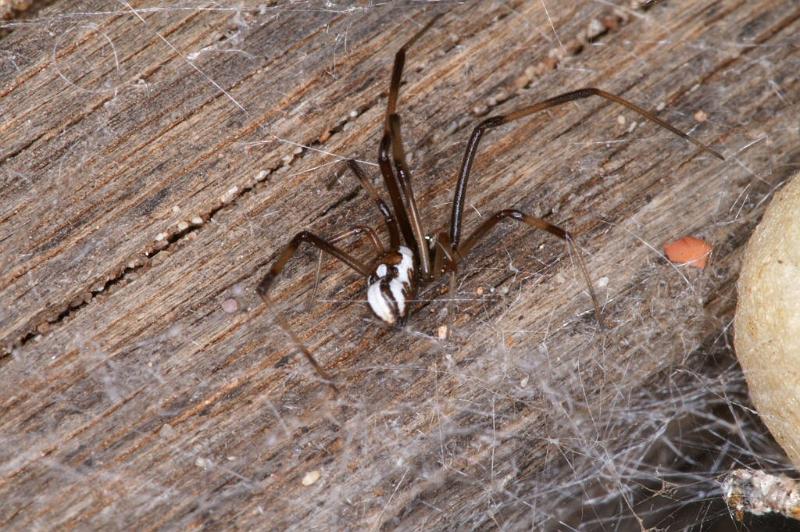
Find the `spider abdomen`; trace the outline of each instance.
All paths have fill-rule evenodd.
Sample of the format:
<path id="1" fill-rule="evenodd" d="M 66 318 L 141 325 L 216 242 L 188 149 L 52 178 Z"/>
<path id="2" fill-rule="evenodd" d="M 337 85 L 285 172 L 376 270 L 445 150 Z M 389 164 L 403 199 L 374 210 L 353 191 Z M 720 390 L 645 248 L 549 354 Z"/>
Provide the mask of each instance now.
<path id="1" fill-rule="evenodd" d="M 413 252 L 405 246 L 400 246 L 396 252 L 391 252 L 383 256 L 375 270 L 368 280 L 367 297 L 369 305 L 374 314 L 384 322 L 394 325 L 406 317 L 409 309 L 410 298 L 413 293 L 414 273 L 414 259 Z"/>

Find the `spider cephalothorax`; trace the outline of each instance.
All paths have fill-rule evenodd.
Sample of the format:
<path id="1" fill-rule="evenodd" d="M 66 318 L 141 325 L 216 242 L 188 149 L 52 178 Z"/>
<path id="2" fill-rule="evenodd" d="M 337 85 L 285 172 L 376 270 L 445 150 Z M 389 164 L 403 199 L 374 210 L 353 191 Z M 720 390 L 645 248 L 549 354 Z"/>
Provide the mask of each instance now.
<path id="1" fill-rule="evenodd" d="M 399 246 L 398 251 L 388 253 L 379 259 L 379 263 L 374 272 L 368 279 L 367 298 L 369 306 L 375 315 L 386 323 L 394 325 L 403 322 L 407 316 L 410 300 L 414 291 L 414 267 L 413 252 L 405 246 Z"/>
<path id="2" fill-rule="evenodd" d="M 410 171 L 403 146 L 400 117 L 396 110 L 406 50 L 428 29 L 438 17 L 434 17 L 405 43 L 396 54 L 390 83 L 382 138 L 379 146 L 378 163 L 392 208 L 384 201 L 361 166 L 353 159 L 348 160 L 348 165 L 378 208 L 384 220 L 389 239 L 388 253 L 375 230 L 361 226 L 329 240 L 324 239 L 306 231 L 299 232 L 282 251 L 256 289 L 267 305 L 271 304 L 268 295 L 271 284 L 304 241 L 340 260 L 368 280 L 367 301 L 374 314 L 385 323 L 392 325 L 403 324 L 408 315 L 418 284 L 426 284 L 449 273 L 453 287 L 458 266 L 475 245 L 503 220 L 515 221 L 546 232 L 567 243 L 573 251 L 590 295 L 598 321 L 602 323 L 600 306 L 585 264 L 571 234 L 557 225 L 515 209 L 500 210 L 488 217 L 462 242 L 461 231 L 468 181 L 480 141 L 488 130 L 511 123 L 538 112 L 570 102 L 596 96 L 624 107 L 696 145 L 702 150 L 720 159 L 720 154 L 642 108 L 617 95 L 592 87 L 567 92 L 482 121 L 474 129 L 468 141 L 454 191 L 449 231 L 431 235 L 425 232 L 424 221 L 416 203 Z M 352 235 L 368 235 L 375 249 L 375 258 L 365 262 L 335 246 L 333 242 Z M 277 312 L 276 321 L 291 337 L 320 376 L 336 389 L 331 379 Z"/>

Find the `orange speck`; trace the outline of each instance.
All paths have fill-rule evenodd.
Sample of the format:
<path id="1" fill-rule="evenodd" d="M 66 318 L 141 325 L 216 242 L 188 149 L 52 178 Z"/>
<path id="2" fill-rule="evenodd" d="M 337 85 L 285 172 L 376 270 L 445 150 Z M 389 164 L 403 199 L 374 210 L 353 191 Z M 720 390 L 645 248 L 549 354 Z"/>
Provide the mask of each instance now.
<path id="1" fill-rule="evenodd" d="M 691 236 L 687 236 L 668 243 L 664 245 L 664 250 L 667 257 L 673 263 L 688 265 L 702 269 L 706 267 L 712 248 L 708 243 L 700 239 Z"/>

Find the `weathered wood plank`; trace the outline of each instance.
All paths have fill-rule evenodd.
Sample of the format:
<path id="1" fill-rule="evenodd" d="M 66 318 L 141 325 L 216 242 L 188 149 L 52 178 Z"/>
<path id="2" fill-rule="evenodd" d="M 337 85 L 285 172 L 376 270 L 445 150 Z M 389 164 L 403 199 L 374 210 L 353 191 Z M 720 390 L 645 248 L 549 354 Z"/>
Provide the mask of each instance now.
<path id="1" fill-rule="evenodd" d="M 794 2 L 692 2 L 615 8 L 605 3 L 480 2 L 463 5 L 344 7 L 309 3 L 178 9 L 95 1 L 57 3 L 1 40 L 0 115 L 0 338 L 8 353 L 0 361 L 0 491 L 2 527 L 17 528 L 71 526 L 127 528 L 201 526 L 329 528 L 482 526 L 555 527 L 559 520 L 590 523 L 580 510 L 609 492 L 632 493 L 642 479 L 629 469 L 636 462 L 651 481 L 660 462 L 632 457 L 665 427 L 721 393 L 742 394 L 741 381 L 723 382 L 705 358 L 725 349 L 740 251 L 770 195 L 799 165 L 797 120 L 800 11 Z M 577 269 L 559 242 L 509 225 L 476 249 L 462 269 L 452 340 L 440 341 L 435 332 L 448 319 L 439 284 L 421 294 L 419 308 L 403 331 L 382 329 L 363 307 L 363 280 L 328 260 L 311 306 L 317 255 L 305 250 L 286 269 L 273 294 L 292 325 L 339 382 L 342 395 L 334 400 L 260 305 L 253 289 L 279 248 L 301 228 L 329 236 L 354 223 L 380 226 L 377 212 L 339 161 L 346 156 L 374 162 L 393 52 L 435 9 L 448 13 L 411 51 L 400 104 L 419 197 L 430 233 L 446 227 L 455 176 L 471 126 L 488 113 L 503 112 L 567 89 L 595 85 L 625 95 L 725 153 L 722 163 L 619 108 L 590 99 L 488 134 L 474 171 L 466 229 L 476 227 L 480 215 L 514 205 L 578 232 L 613 329 L 599 330 Z M 687 234 L 699 235 L 715 245 L 713 266 L 702 272 L 671 266 L 657 253 L 664 242 Z M 687 373 L 704 382 L 703 392 L 683 397 Z M 695 471 L 705 491 L 713 489 L 714 471 Z M 661 420 L 645 407 L 662 403 L 667 410 Z M 316 470 L 321 480 L 307 487 L 301 479 Z M 222 301 L 237 300 L 240 310 L 225 313 Z"/>

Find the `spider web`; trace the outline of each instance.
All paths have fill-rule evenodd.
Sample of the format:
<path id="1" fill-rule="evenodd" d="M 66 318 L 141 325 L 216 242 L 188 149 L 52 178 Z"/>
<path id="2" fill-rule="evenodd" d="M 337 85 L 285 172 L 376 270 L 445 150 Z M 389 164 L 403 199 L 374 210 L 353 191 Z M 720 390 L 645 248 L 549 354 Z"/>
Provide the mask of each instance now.
<path id="1" fill-rule="evenodd" d="M 721 498 L 719 478 L 732 468 L 749 467 L 792 474 L 791 466 L 754 411 L 732 349 L 733 283 L 741 244 L 796 161 L 788 145 L 798 127 L 773 118 L 797 103 L 800 90 L 780 52 L 798 47 L 791 20 L 766 44 L 717 24 L 678 49 L 695 51 L 691 64 L 705 74 L 709 63 L 741 55 L 741 74 L 760 79 L 751 117 L 734 107 L 736 90 L 711 76 L 682 88 L 678 58 L 633 79 L 640 45 L 673 50 L 677 42 L 659 30 L 681 7 L 671 2 L 589 2 L 573 7 L 547 2 L 183 2 L 119 2 L 41 5 L 0 3 L 14 17 L 3 24 L 0 59 L 4 85 L 44 63 L 58 81 L 45 91 L 53 98 L 105 98 L 104 115 L 39 175 L 27 165 L 28 151 L 3 160 L 4 202 L 24 205 L 43 195 L 54 208 L 67 210 L 58 190 L 95 186 L 80 172 L 95 159 L 111 159 L 123 117 L 166 91 L 175 78 L 192 79 L 188 92 L 208 97 L 211 118 L 177 142 L 187 159 L 215 136 L 235 139 L 213 155 L 223 161 L 187 179 L 129 224 L 150 236 L 132 244 L 118 272 L 106 277 L 84 275 L 86 261 L 114 252 L 100 230 L 70 247 L 71 268 L 56 280 L 43 279 L 22 257 L 24 232 L 0 256 L 47 299 L 54 286 L 85 284 L 80 300 L 4 343 L 20 340 L 0 367 L 10 415 L 0 426 L 0 523 L 9 528 L 54 528 L 67 522 L 93 528 L 223 526 L 235 523 L 244 528 L 481 528 L 570 530 L 737 529 Z M 492 133 L 482 146 L 468 215 L 476 219 L 511 204 L 595 236 L 580 242 L 612 327 L 604 331 L 595 320 L 573 256 L 545 237 L 505 226 L 464 263 L 456 291 L 447 300 L 436 283 L 419 293 L 419 308 L 404 331 L 382 331 L 360 305 L 364 286 L 341 266 L 303 249 L 282 274 L 273 294 L 286 318 L 324 365 L 333 366 L 345 392 L 333 400 L 260 307 L 252 290 L 288 236 L 275 230 L 284 218 L 306 229 L 305 201 L 318 209 L 311 230 L 331 236 L 349 222 L 377 226 L 377 214 L 340 165 L 353 154 L 372 170 L 391 57 L 404 35 L 386 36 L 382 24 L 416 28 L 432 11 L 449 13 L 409 55 L 400 104 L 416 188 L 431 230 L 445 228 L 452 190 L 435 177 L 454 175 L 471 126 L 482 118 L 600 78 L 702 140 L 720 138 L 728 163 L 687 155 L 691 149 L 627 112 L 606 105 L 568 106 L 538 121 Z M 715 244 L 715 260 L 706 272 L 669 264 L 660 250 L 665 241 L 698 231 Z M 118 299 L 157 317 L 143 329 L 114 327 L 101 318 Z M 126 30 L 145 37 L 165 61 L 151 72 L 120 44 Z M 255 96 L 230 80 L 225 65 L 251 72 L 266 86 Z M 214 26 L 211 36 L 196 42 L 180 33 L 192 18 Z M 501 52 L 481 48 L 504 33 L 531 36 Z M 596 65 L 614 54 L 630 58 L 629 70 L 609 74 Z M 158 283 L 164 271 L 180 271 L 197 291 Z M 745 526 L 790 529 L 787 521 L 747 517 Z M 91 55 L 69 55 L 89 34 L 102 44 Z M 15 320 L 20 306 L 9 299 L 0 310 L 4 327 Z M 157 292 L 186 313 L 146 306 Z M 155 197 L 155 176 L 131 194 Z M 293 101 L 296 80 L 307 80 L 314 88 Z M 117 440 L 102 429 L 101 418 L 126 434 Z M 688 197 L 704 179 L 711 199 Z M 30 48 L 6 44 L 22 32 L 29 36 Z M 347 99 L 359 84 L 371 101 Z M 651 159 L 634 158 L 628 147 L 638 144 Z M 761 11 L 754 9 L 751 31 L 761 31 Z M 208 256 L 227 266 L 226 271 L 203 266 Z M 366 245 L 348 244 L 348 250 L 365 256 Z M 277 63 L 264 42 L 285 54 Z M 297 23 L 297 38 L 280 28 Z M 322 77 L 327 93 L 308 79 Z"/>

